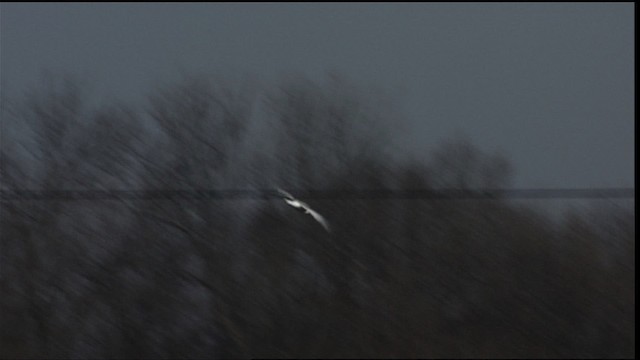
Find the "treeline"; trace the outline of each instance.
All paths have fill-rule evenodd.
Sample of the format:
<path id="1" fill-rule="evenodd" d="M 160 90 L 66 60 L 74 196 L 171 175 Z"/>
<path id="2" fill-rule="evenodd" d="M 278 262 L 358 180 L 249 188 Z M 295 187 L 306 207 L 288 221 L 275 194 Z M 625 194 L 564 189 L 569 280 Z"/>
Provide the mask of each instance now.
<path id="1" fill-rule="evenodd" d="M 329 234 L 310 218 L 275 200 L 73 200 L 4 200 L 0 205 L 1 256 L 0 283 L 0 357 L 5 358 L 414 357 L 573 357 L 614 358 L 635 356 L 635 213 L 612 206 L 568 214 L 561 222 L 553 222 L 543 213 L 505 200 L 380 199 L 308 200 L 311 206 L 326 216 L 334 231 Z M 394 163 L 387 150 L 389 128 L 395 120 L 385 103 L 336 76 L 321 82 L 292 78 L 264 91 L 250 82 L 223 82 L 195 77 L 154 92 L 142 108 L 119 104 L 94 104 L 77 82 L 52 77 L 18 102 L 2 102 L 1 189 L 77 190 L 84 189 L 217 189 L 234 188 L 337 189 L 367 189 L 508 188 L 512 169 L 504 155 L 484 152 L 462 136 L 446 140 L 422 162 Z"/>

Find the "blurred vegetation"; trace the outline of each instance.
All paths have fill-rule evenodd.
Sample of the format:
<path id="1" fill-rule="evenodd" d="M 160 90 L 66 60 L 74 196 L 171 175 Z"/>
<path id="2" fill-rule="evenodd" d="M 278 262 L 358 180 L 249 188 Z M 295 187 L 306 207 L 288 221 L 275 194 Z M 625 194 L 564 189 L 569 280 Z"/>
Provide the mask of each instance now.
<path id="1" fill-rule="evenodd" d="M 253 200 L 155 200 L 14 200 L 1 202 L 0 215 L 0 358 L 35 358 L 386 357 L 452 358 L 521 357 L 616 358 L 635 356 L 635 213 L 611 206 L 571 212 L 560 222 L 552 222 L 544 213 L 503 200 L 454 200 L 414 199 L 308 200 L 311 206 L 326 216 L 335 231 L 331 234 L 281 201 Z M 508 188 L 513 170 L 503 155 L 486 153 L 462 136 L 446 140 L 422 162 L 393 162 L 386 151 L 388 129 L 396 120 L 384 105 L 335 75 L 321 83 L 293 78 L 261 93 L 249 83 L 230 83 L 195 77 L 155 92 L 142 110 L 121 104 L 91 105 L 82 87 L 70 79 L 51 79 L 18 103 L 3 103 L 0 181 L 3 189 L 219 189 L 230 188 L 357 189 Z"/>

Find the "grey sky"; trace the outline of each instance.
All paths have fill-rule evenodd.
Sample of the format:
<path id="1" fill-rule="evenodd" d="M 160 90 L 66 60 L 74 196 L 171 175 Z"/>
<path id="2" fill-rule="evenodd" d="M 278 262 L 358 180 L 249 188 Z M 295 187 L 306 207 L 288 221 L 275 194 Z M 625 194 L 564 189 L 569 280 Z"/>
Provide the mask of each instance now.
<path id="1" fill-rule="evenodd" d="M 314 4 L 292 3 L 270 4 L 76 4 L 1 3 L 0 12 L 0 77 L 3 91 L 13 94 L 34 83 L 43 68 L 76 72 L 103 93 L 136 100 L 160 80 L 171 80 L 182 72 L 217 72 L 246 73 L 270 78 L 296 70 L 313 78 L 335 68 L 362 85 L 373 84 L 399 96 L 404 120 L 393 137 L 397 146 L 420 159 L 436 144 L 458 130 L 468 134 L 482 149 L 501 149 L 513 162 L 516 169 L 516 187 L 583 187 L 634 186 L 634 3 L 594 3 L 464 4 L 412 3 Z"/>

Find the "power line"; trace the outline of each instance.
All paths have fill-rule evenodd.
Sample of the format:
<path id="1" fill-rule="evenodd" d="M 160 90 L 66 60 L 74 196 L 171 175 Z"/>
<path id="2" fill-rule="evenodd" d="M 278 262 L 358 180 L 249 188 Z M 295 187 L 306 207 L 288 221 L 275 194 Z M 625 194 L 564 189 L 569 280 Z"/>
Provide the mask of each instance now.
<path id="1" fill-rule="evenodd" d="M 297 198 L 304 199 L 350 200 L 359 199 L 475 199 L 596 199 L 635 198 L 635 188 L 548 188 L 546 189 L 381 189 L 359 190 L 355 189 L 333 190 L 315 190 L 303 189 L 299 190 L 291 189 Z M 201 200 L 280 199 L 281 195 L 274 189 L 226 189 L 222 190 L 200 189 L 189 190 L 0 190 L 0 201 L 41 200 L 190 200 Z"/>

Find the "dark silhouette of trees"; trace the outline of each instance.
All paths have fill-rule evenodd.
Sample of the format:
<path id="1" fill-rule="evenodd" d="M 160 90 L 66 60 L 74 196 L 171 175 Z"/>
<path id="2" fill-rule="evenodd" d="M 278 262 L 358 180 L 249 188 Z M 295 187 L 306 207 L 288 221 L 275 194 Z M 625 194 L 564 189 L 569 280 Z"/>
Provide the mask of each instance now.
<path id="1" fill-rule="evenodd" d="M 329 234 L 308 216 L 303 216 L 279 200 L 152 199 L 138 200 L 3 200 L 0 204 L 0 358 L 98 357 L 103 358 L 314 357 L 633 357 L 635 353 L 635 212 L 612 206 L 569 212 L 561 222 L 553 222 L 547 215 L 505 199 L 309 199 L 308 204 L 326 216 L 334 231 Z M 485 152 L 460 135 L 444 141 L 424 162 L 395 163 L 385 155 L 387 124 L 393 124 L 393 112 L 379 113 L 375 102 L 343 78 L 332 76 L 324 83 L 293 77 L 260 94 L 253 87 L 196 76 L 155 92 L 142 110 L 122 104 L 91 105 L 82 86 L 68 78 L 51 78 L 10 110 L 2 103 L 1 189 L 62 189 L 217 189 L 257 185 L 268 188 L 353 190 L 364 189 L 496 189 L 509 187 L 513 170 L 504 155 Z M 255 133 L 255 113 L 267 118 L 261 133 Z M 273 146 L 258 148 L 259 138 Z"/>

